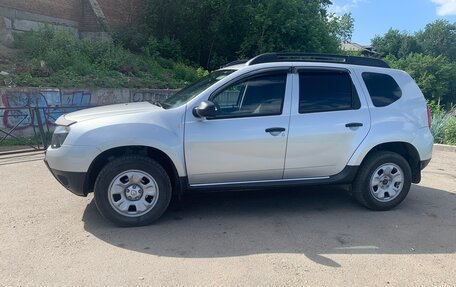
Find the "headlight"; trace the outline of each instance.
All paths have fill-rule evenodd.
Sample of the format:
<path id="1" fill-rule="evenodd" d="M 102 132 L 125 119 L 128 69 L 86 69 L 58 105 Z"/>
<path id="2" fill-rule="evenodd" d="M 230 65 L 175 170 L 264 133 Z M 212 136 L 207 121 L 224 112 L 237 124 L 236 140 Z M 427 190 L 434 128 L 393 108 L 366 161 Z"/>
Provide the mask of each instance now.
<path id="1" fill-rule="evenodd" d="M 57 126 L 52 137 L 51 146 L 53 148 L 60 148 L 61 146 L 64 142 L 70 131 L 70 127 L 64 126 Z"/>

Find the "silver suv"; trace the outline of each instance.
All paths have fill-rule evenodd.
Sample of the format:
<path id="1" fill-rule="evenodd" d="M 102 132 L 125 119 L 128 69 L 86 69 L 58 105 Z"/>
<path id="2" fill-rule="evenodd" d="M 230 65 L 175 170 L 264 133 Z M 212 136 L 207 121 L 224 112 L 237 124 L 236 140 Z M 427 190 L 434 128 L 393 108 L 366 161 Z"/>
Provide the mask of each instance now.
<path id="1" fill-rule="evenodd" d="M 421 171 L 429 162 L 432 156 L 433 138 L 430 132 L 429 111 L 422 93 L 412 78 L 403 71 L 390 69 L 386 63 L 378 59 L 335 55 L 270 53 L 258 56 L 248 61 L 231 63 L 159 103 L 132 103 L 98 107 L 67 114 L 60 117 L 50 146 L 46 153 L 45 161 L 55 178 L 66 188 L 77 195 L 84 196 L 93 191 L 96 204 L 101 214 L 116 224 L 123 226 L 136 226 L 149 224 L 158 219 L 168 207 L 172 196 L 195 190 L 245 189 L 273 187 L 282 189 L 292 186 L 328 184 L 350 184 L 354 197 L 363 205 L 372 210 L 388 210 L 402 202 L 409 191 L 411 183 L 420 183 Z"/>

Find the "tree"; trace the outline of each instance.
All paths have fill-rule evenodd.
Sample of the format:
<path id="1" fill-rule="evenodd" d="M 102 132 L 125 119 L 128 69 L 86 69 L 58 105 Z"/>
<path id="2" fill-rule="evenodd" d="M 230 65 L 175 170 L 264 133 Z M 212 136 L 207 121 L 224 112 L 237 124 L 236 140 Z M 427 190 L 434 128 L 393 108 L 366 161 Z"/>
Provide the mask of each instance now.
<path id="1" fill-rule="evenodd" d="M 250 6 L 249 14 L 253 16 L 253 20 L 241 46 L 241 53 L 246 56 L 250 57 L 263 52 L 280 51 L 324 52 L 334 52 L 338 50 L 339 40 L 336 36 L 331 35 L 332 30 L 327 19 L 322 12 L 322 4 L 320 1 L 282 0 L 269 0 Z"/>
<path id="2" fill-rule="evenodd" d="M 395 29 L 391 29 L 383 36 L 376 36 L 372 41 L 372 45 L 375 51 L 384 57 L 388 55 L 391 55 L 397 58 L 405 57 L 411 53 L 417 53 L 421 52 L 421 48 L 417 41 L 415 36 L 400 32 L 400 31 Z"/>
<path id="3" fill-rule="evenodd" d="M 427 99 L 444 104 L 456 103 L 456 64 L 450 61 L 442 55 L 436 57 L 431 55 L 417 54 L 411 54 L 398 60 L 391 56 L 387 57 L 387 60 L 392 67 L 406 71 L 413 77 Z"/>
<path id="4" fill-rule="evenodd" d="M 352 13 L 347 13 L 340 16 L 338 16 L 335 14 L 330 15 L 329 22 L 329 23 L 331 27 L 332 34 L 337 36 L 340 40 L 344 42 L 348 42 L 351 41 L 352 36 L 354 27 L 354 20 L 351 14 Z"/>
<path id="5" fill-rule="evenodd" d="M 437 20 L 434 22 L 429 24 L 425 27 L 424 31 L 417 33 L 416 37 L 419 43 L 422 47 L 425 54 L 431 55 L 435 56 L 442 55 L 452 61 L 456 61 L 456 23 L 451 24 L 451 23 L 445 20 Z"/>
<path id="6" fill-rule="evenodd" d="M 144 23 L 148 27 L 143 31 L 149 34 L 159 51 L 162 40 L 167 38 L 167 43 L 176 43 L 181 49 L 183 58 L 209 69 L 217 68 L 224 63 L 243 57 L 248 58 L 263 52 L 280 51 L 325 52 L 338 52 L 341 39 L 350 39 L 353 28 L 353 20 L 349 14 L 338 17 L 329 17 L 327 10 L 332 1 L 326 0 L 185 0 L 180 1 L 162 0 L 148 0 L 146 5 Z"/>
<path id="7" fill-rule="evenodd" d="M 450 22 L 443 20 L 438 20 L 427 25 L 424 30 L 411 35 L 391 28 L 384 36 L 377 36 L 372 40 L 372 44 L 376 52 L 387 59 L 392 66 L 409 72 L 421 88 L 427 99 L 450 106 L 456 102 L 456 23 L 451 24 Z"/>

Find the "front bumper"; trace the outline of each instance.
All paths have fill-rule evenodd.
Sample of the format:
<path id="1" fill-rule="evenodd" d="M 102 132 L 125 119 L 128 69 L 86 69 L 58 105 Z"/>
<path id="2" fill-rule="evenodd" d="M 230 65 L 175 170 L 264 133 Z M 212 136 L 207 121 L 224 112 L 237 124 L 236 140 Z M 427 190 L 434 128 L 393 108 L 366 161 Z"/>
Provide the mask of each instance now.
<path id="1" fill-rule="evenodd" d="M 86 172 L 72 172 L 56 170 L 51 168 L 45 158 L 44 162 L 49 170 L 60 184 L 61 184 L 67 189 L 76 195 L 81 196 L 87 196 L 87 191 L 85 187 L 86 177 Z"/>

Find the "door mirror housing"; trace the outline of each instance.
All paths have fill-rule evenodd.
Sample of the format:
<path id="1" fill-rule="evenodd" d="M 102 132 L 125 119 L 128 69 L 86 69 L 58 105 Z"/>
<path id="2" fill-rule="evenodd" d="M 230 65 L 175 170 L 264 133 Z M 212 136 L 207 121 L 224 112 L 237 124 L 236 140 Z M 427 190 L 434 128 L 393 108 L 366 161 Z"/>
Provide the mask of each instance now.
<path id="1" fill-rule="evenodd" d="M 216 115 L 216 108 L 214 103 L 210 101 L 202 101 L 199 106 L 194 108 L 193 111 L 193 115 L 198 118 L 214 118 Z"/>

